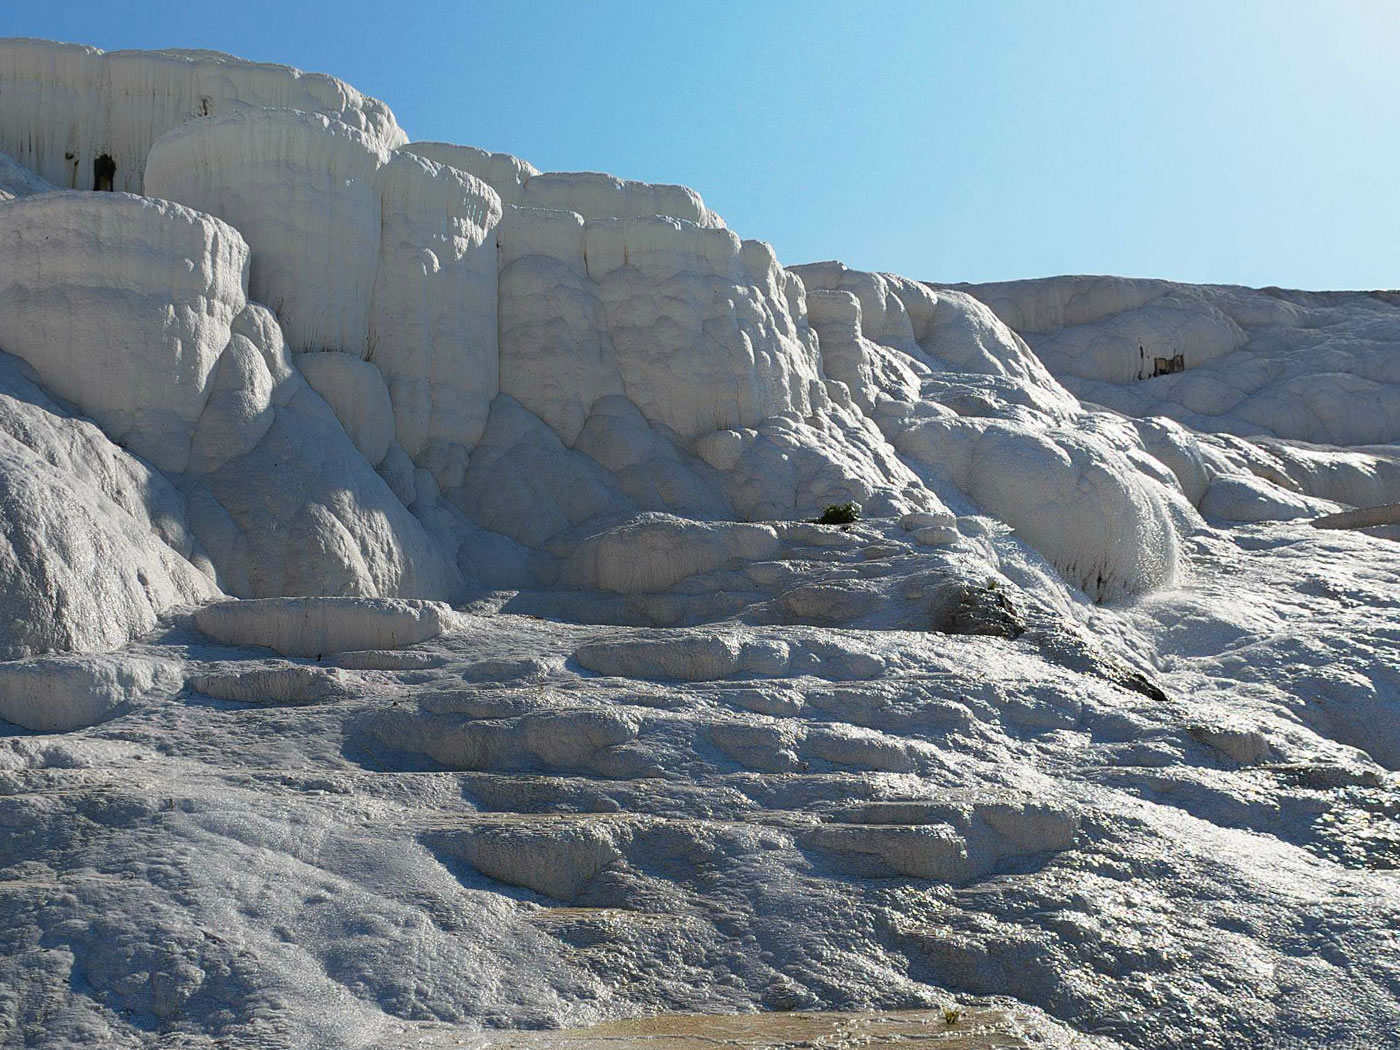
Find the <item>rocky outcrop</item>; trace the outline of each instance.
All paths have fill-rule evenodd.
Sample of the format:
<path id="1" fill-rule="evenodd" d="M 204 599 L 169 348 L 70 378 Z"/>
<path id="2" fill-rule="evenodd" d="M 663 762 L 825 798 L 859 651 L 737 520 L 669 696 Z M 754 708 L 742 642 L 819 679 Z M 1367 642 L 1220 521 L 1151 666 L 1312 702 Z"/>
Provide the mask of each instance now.
<path id="1" fill-rule="evenodd" d="M 281 107 L 327 114 L 393 147 L 407 141 L 387 106 L 335 78 L 276 65 L 250 62 L 217 52 L 180 50 L 106 52 L 87 46 L 26 39 L 0 39 L 0 150 L 62 189 L 145 192 L 143 178 L 149 148 L 166 131 L 193 118 L 250 108 Z"/>

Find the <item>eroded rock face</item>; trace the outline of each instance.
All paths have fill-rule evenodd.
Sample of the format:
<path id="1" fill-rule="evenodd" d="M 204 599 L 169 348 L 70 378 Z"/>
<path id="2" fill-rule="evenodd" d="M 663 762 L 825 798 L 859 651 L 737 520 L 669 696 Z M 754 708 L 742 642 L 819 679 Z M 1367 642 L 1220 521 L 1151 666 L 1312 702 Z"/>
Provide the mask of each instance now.
<path id="1" fill-rule="evenodd" d="M 272 306 L 290 345 L 299 352 L 338 351 L 369 360 L 382 375 L 393 403 L 394 440 L 446 490 L 460 486 L 469 452 L 482 434 L 491 400 L 497 392 L 497 266 L 494 231 L 502 212 L 496 193 L 473 176 L 408 153 L 387 150 L 381 139 L 325 116 L 291 110 L 263 109 L 192 121 L 173 130 L 153 146 L 146 168 L 150 191 L 223 216 L 246 233 L 252 246 L 251 294 Z"/>
<path id="2" fill-rule="evenodd" d="M 0 719 L 39 732 L 65 732 L 91 726 L 114 717 L 132 705 L 154 695 L 171 695 L 180 688 L 179 674 L 171 664 L 125 655 L 99 655 L 39 657 L 0 664 Z"/>
<path id="3" fill-rule="evenodd" d="M 42 194 L 8 203 L 0 212 L 0 347 L 28 361 L 51 392 L 81 405 L 111 437 L 166 471 L 186 470 L 194 428 L 205 406 L 215 365 L 230 340 L 233 321 L 246 305 L 248 249 L 239 233 L 222 221 L 174 204 L 133 195 Z"/>
<path id="4" fill-rule="evenodd" d="M 85 190 L 101 189 L 141 193 L 147 155 L 153 142 L 169 129 L 191 119 L 245 108 L 282 107 L 328 114 L 394 147 L 407 140 L 387 106 L 335 78 L 276 65 L 250 62 L 217 52 L 184 50 L 104 52 L 93 47 L 38 40 L 0 39 L 0 148 L 59 188 Z"/>
<path id="5" fill-rule="evenodd" d="M 383 461 L 395 437 L 395 415 L 389 391 L 380 370 L 353 355 L 331 352 L 327 353 L 295 355 L 297 367 L 312 388 L 327 402 L 358 450 L 371 466 L 378 467 Z"/>
<path id="6" fill-rule="evenodd" d="M 1400 329 L 1400 308 L 1382 295 L 1359 292 L 1318 293 L 1191 285 L 1107 277 L 1061 277 L 966 288 L 989 303 L 1007 323 L 1025 335 L 1048 366 L 1079 396 L 1133 416 L 1166 415 L 1198 430 L 1348 445 L 1391 443 L 1400 437 L 1395 421 L 1400 397 L 1391 349 Z M 1179 355 L 1180 367 L 1169 365 Z"/>
<path id="7" fill-rule="evenodd" d="M 442 603 L 366 598 L 307 597 L 252 600 L 211 604 L 198 611 L 194 620 L 202 632 L 229 645 L 270 647 L 285 655 L 322 657 L 349 651 L 406 647 L 441 634 L 450 622 L 451 611 Z"/>
<path id="8" fill-rule="evenodd" d="M 247 300 L 248 250 L 240 235 L 223 221 L 166 201 L 121 194 L 68 193 L 32 195 L 0 209 L 0 238 L 7 244 L 0 267 L 0 344 L 28 362 L 45 388 L 71 400 L 114 440 L 181 482 L 191 533 L 222 588 L 243 596 L 309 593 L 406 594 L 445 598 L 460 580 L 450 554 L 437 549 L 345 433 L 348 425 L 369 455 L 384 457 L 387 419 L 336 377 L 317 374 L 345 417 L 344 425 L 306 383 L 288 355 L 278 325 L 266 309 Z M 151 592 L 147 599 L 113 600 L 113 609 L 164 608 L 195 593 L 146 561 L 138 572 L 120 570 L 122 591 Z M 128 525 L 104 520 L 82 510 L 86 523 L 65 528 L 63 564 L 77 565 L 101 558 L 96 532 L 119 533 Z M 75 646 L 88 649 L 96 638 L 130 636 L 125 625 L 111 629 L 85 628 Z M 149 614 L 114 612 L 113 623 L 149 622 Z M 37 479 L 16 477 L 14 483 L 30 492 Z M 35 387 L 32 394 L 42 407 L 48 399 Z M 35 506 L 58 504 L 35 497 Z"/>
<path id="9" fill-rule="evenodd" d="M 6 923 L 0 1042 L 144 1045 L 158 1025 L 240 1046 L 459 1039 L 444 1023 L 546 1026 L 644 1011 L 936 1004 L 955 990 L 1010 996 L 1138 1047 L 1350 1038 L 1381 1044 L 1395 1031 L 1393 943 L 1393 789 L 1397 556 L 1373 537 L 1286 521 L 1330 511 L 1320 525 L 1378 521 L 1343 505 L 1394 506 L 1400 473 L 1394 450 L 1326 447 L 1229 434 L 1284 415 L 1329 440 L 1387 433 L 1394 297 L 1249 292 L 1094 277 L 954 290 L 829 263 L 783 268 L 767 245 L 734 236 L 693 191 L 585 173 L 542 173 L 514 157 L 440 143 L 405 144 L 384 109 L 336 82 L 205 54 L 103 55 L 90 49 L 5 43 L 0 61 L 0 139 L 64 186 L 61 148 L 103 189 L 136 188 L 181 200 L 50 192 L 41 175 L 0 157 L 0 350 L 0 413 L 0 715 L 18 730 L 0 736 L 0 915 Z M 847 501 L 862 507 L 841 526 L 809 520 Z"/>
<path id="10" fill-rule="evenodd" d="M 0 353 L 0 586 L 0 659 L 15 659 L 51 651 L 113 649 L 152 629 L 167 610 L 214 596 L 213 570 L 188 531 L 181 495 L 161 474 L 110 441 L 98 427 L 49 398 L 37 384 L 37 375 L 16 358 Z"/>

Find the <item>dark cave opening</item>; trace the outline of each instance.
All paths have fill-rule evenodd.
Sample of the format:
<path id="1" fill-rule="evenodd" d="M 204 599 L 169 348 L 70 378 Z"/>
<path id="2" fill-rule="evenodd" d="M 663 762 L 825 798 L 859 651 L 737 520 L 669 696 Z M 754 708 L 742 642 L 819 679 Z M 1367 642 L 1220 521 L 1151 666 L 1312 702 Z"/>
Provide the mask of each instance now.
<path id="1" fill-rule="evenodd" d="M 110 154 L 104 153 L 95 158 L 93 163 L 94 179 L 93 190 L 111 192 L 114 187 L 114 177 L 116 169 L 116 165 Z"/>

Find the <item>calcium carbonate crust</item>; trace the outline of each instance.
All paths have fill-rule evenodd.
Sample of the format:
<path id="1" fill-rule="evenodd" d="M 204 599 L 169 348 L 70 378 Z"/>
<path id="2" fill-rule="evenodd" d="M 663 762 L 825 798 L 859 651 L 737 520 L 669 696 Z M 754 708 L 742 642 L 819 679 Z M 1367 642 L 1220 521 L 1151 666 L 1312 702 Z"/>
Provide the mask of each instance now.
<path id="1" fill-rule="evenodd" d="M 826 262 L 784 267 L 768 244 L 739 237 L 689 188 L 538 169 L 501 152 L 407 139 L 385 106 L 335 79 L 204 52 L 114 52 L 34 41 L 0 41 L 0 720 L 0 990 L 0 1042 L 30 1045 L 350 1046 L 455 1045 L 479 1026 L 548 1027 L 659 1012 L 926 1007 L 991 995 L 1031 1027 L 996 1031 L 1052 1045 L 1150 1047 L 1354 1039 L 1379 1045 L 1395 1030 L 1395 868 L 1394 591 L 1400 309 L 1394 293 L 1302 293 L 1084 277 L 949 288 Z M 878 1026 L 852 1018 L 843 1039 Z"/>

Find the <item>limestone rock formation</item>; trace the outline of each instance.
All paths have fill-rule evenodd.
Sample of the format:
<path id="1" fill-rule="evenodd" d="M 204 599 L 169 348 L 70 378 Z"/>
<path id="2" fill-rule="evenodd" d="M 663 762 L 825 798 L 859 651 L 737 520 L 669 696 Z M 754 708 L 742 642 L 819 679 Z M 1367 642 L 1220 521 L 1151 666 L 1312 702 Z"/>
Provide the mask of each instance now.
<path id="1" fill-rule="evenodd" d="M 1092 277 L 951 287 L 824 262 L 792 265 L 732 230 L 688 187 L 544 171 L 508 154 L 408 138 L 386 107 L 334 78 L 202 52 L 117 52 L 23 40 L 0 42 L 0 926 L 0 1043 L 23 1045 L 429 1046 L 481 1039 L 480 1026 L 551 1027 L 663 1011 L 891 1009 L 992 995 L 1026 1041 L 1062 1046 L 1387 1045 L 1396 1029 L 1397 732 L 1400 301 L 1394 293 L 1304 293 Z"/>
<path id="2" fill-rule="evenodd" d="M 406 141 L 387 106 L 335 78 L 275 65 L 250 62 L 217 52 L 188 50 L 104 52 L 94 47 L 25 39 L 0 39 L 0 150 L 59 188 L 142 192 L 146 158 L 152 144 L 167 130 L 191 119 L 249 108 L 280 107 L 328 114 L 393 146 Z"/>

